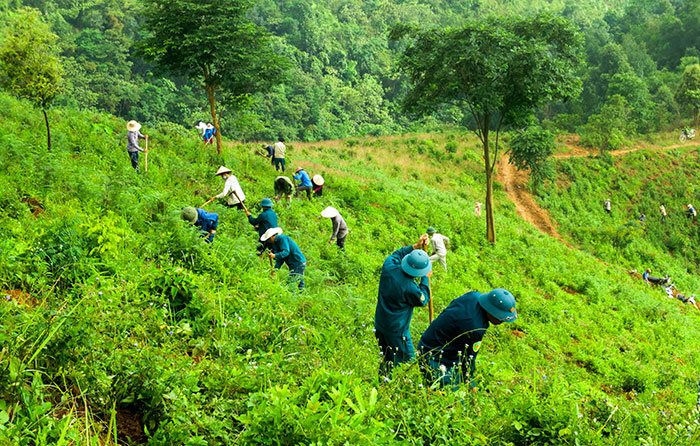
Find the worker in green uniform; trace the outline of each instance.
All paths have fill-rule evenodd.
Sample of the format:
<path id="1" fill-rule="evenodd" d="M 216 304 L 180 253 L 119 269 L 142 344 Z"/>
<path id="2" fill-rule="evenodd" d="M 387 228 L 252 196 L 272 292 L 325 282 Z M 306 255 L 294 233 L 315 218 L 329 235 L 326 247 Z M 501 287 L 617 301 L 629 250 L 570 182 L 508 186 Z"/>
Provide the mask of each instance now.
<path id="1" fill-rule="evenodd" d="M 378 297 L 374 320 L 375 334 L 382 353 L 382 361 L 379 369 L 380 379 L 389 380 L 393 367 L 398 364 L 409 361 L 416 356 L 409 329 L 414 307 L 421 307 L 428 304 L 430 296 L 429 277 L 432 271 L 431 263 L 427 254 L 424 250 L 428 242 L 428 236 L 424 233 L 416 244 L 403 247 L 395 251 L 385 259 L 381 272 L 379 284 Z"/>
<path id="2" fill-rule="evenodd" d="M 485 293 L 471 291 L 453 300 L 443 312 L 430 324 L 419 341 L 418 348 L 421 356 L 419 361 L 421 370 L 428 385 L 449 386 L 456 389 L 461 383 L 468 382 L 473 389 L 477 386 L 474 377 L 476 357 L 481 345 L 482 339 L 490 324 L 495 325 L 516 320 L 515 298 L 508 290 L 498 288 Z"/>
<path id="3" fill-rule="evenodd" d="M 275 261 L 274 269 L 279 269 L 283 264 L 287 264 L 290 272 L 289 276 L 290 282 L 296 282 L 300 291 L 305 288 L 304 274 L 306 265 L 306 259 L 299 247 L 290 237 L 284 234 L 281 228 L 277 227 L 268 229 L 260 238 L 260 241 L 264 243 L 270 248 L 269 257 Z"/>
<path id="4" fill-rule="evenodd" d="M 256 230 L 258 234 L 258 238 L 262 236 L 268 229 L 279 226 L 277 214 L 272 210 L 273 204 L 272 200 L 269 198 L 264 198 L 260 203 L 260 205 L 263 210 L 257 217 L 253 217 L 251 213 L 246 209 L 244 210 L 249 222 Z M 258 245 L 257 254 L 260 255 L 265 249 L 263 244 Z"/>

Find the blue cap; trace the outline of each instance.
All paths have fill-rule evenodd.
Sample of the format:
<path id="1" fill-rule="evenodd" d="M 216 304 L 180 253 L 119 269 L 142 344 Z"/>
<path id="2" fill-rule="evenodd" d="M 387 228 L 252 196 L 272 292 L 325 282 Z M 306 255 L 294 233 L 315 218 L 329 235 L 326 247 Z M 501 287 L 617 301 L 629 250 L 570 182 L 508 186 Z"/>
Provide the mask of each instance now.
<path id="1" fill-rule="evenodd" d="M 261 201 L 260 206 L 264 208 L 269 208 L 273 207 L 273 203 L 271 199 L 267 198 L 265 198 Z"/>

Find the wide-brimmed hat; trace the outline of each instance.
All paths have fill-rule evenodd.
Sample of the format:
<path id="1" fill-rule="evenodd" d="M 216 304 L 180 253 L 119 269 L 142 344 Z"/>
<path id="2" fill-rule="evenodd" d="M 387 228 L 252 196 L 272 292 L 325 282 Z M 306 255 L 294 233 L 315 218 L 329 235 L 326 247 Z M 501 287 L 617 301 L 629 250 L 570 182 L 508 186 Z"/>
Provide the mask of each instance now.
<path id="1" fill-rule="evenodd" d="M 324 184 L 325 182 L 324 178 L 319 174 L 317 174 L 313 176 L 312 180 L 315 184 L 320 186 Z"/>
<path id="2" fill-rule="evenodd" d="M 206 124 L 204 122 L 200 121 L 195 128 L 202 130 L 206 129 Z"/>
<path id="3" fill-rule="evenodd" d="M 273 207 L 273 203 L 271 199 L 269 198 L 265 198 L 261 200 L 260 205 L 263 208 L 269 208 Z"/>
<path id="4" fill-rule="evenodd" d="M 333 218 L 339 215 L 339 211 L 335 208 L 330 206 L 328 207 L 327 207 L 321 212 L 321 216 L 325 218 Z"/>
<path id="5" fill-rule="evenodd" d="M 508 291 L 501 288 L 497 288 L 487 293 L 479 294 L 478 301 L 480 305 L 485 311 L 498 320 L 504 322 L 512 322 L 516 320 L 517 314 L 515 306 L 516 304 L 514 296 Z"/>
<path id="6" fill-rule="evenodd" d="M 283 232 L 282 228 L 278 227 L 272 227 L 274 228 L 270 228 L 260 237 L 260 241 L 264 241 L 263 242 L 267 240 L 273 236 L 281 234 Z"/>
<path id="7" fill-rule="evenodd" d="M 428 254 L 422 250 L 416 249 L 402 259 L 401 266 L 402 270 L 407 274 L 413 277 L 420 277 L 424 276 L 431 271 L 432 267 Z"/>
<path id="8" fill-rule="evenodd" d="M 220 166 L 215 175 L 217 176 L 222 175 L 228 173 L 232 173 L 231 169 L 228 168 L 224 166 Z"/>
<path id="9" fill-rule="evenodd" d="M 427 234 L 431 235 L 435 233 L 436 233 L 436 229 L 433 227 L 428 227 L 426 231 L 427 233 Z"/>
<path id="10" fill-rule="evenodd" d="M 181 215 L 182 219 L 191 223 L 191 224 L 195 224 L 198 218 L 198 213 L 195 207 L 184 207 L 182 210 Z"/>
<path id="11" fill-rule="evenodd" d="M 141 124 L 134 120 L 132 120 L 128 122 L 126 127 L 128 131 L 139 131 L 141 127 Z"/>
<path id="12" fill-rule="evenodd" d="M 295 173 L 300 171 L 305 169 L 302 167 L 297 167 L 295 171 Z"/>

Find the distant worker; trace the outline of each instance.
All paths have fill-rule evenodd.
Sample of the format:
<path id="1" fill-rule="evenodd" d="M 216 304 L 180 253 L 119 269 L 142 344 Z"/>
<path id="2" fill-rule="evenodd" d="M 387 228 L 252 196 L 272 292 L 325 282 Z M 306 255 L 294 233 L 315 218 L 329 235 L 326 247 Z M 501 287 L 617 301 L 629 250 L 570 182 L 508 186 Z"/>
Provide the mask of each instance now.
<path id="1" fill-rule="evenodd" d="M 283 197 L 284 195 L 287 199 L 290 204 L 295 191 L 295 186 L 292 180 L 285 176 L 277 176 L 274 181 L 274 192 L 275 194 L 274 199 L 277 201 Z"/>
<path id="2" fill-rule="evenodd" d="M 474 212 L 477 217 L 479 217 L 481 216 L 482 204 L 481 202 L 477 201 L 476 200 L 474 208 Z"/>
<path id="3" fill-rule="evenodd" d="M 381 271 L 374 323 L 375 333 L 382 355 L 382 359 L 379 369 L 380 378 L 386 381 L 390 379 L 393 369 L 396 365 L 410 361 L 414 358 L 415 352 L 410 332 L 410 325 L 414 307 L 421 307 L 428 304 L 430 297 L 429 277 L 431 273 L 432 266 L 427 254 L 423 250 L 428 242 L 428 237 L 425 233 L 414 245 L 405 246 L 395 251 L 385 259 Z"/>
<path id="4" fill-rule="evenodd" d="M 314 196 L 322 196 L 323 194 L 323 187 L 325 183 L 325 182 L 324 178 L 319 174 L 317 174 L 312 177 L 312 191 Z"/>
<path id="5" fill-rule="evenodd" d="M 445 270 L 447 270 L 446 256 L 448 247 L 450 242 L 449 238 L 437 232 L 435 228 L 428 226 L 427 233 L 430 238 L 430 256 L 429 258 L 431 262 L 439 261 L 441 263 Z"/>
<path id="6" fill-rule="evenodd" d="M 659 206 L 659 210 L 661 215 L 661 220 L 664 221 L 665 221 L 667 216 L 667 212 L 665 207 L 663 203 Z"/>
<path id="7" fill-rule="evenodd" d="M 311 200 L 312 198 L 312 183 L 310 178 L 308 174 L 303 167 L 298 167 L 295 172 L 293 176 L 294 180 L 300 181 L 296 189 L 298 193 L 302 191 L 305 191 L 308 199 Z"/>
<path id="8" fill-rule="evenodd" d="M 428 386 L 438 385 L 440 387 L 449 386 L 455 390 L 462 383 L 469 383 L 472 388 L 477 387 L 474 376 L 476 368 L 476 357 L 480 349 L 482 340 L 490 324 L 498 325 L 504 322 L 513 322 L 517 318 L 515 298 L 508 290 L 497 288 L 487 293 L 469 292 L 451 301 L 447 308 L 432 322 L 423 334 L 418 345 L 419 352 L 421 356 L 419 362 L 421 370 Z"/>
<path id="9" fill-rule="evenodd" d="M 245 196 L 237 179 L 232 173 L 230 169 L 224 166 L 220 166 L 215 175 L 220 176 L 225 182 L 223 191 L 219 194 L 211 198 L 201 206 L 202 207 L 216 199 L 226 198 L 226 206 L 230 207 L 234 207 L 238 209 L 244 209 Z"/>
<path id="10" fill-rule="evenodd" d="M 208 212 L 202 209 L 193 207 L 186 207 L 182 209 L 181 214 L 182 219 L 194 225 L 199 228 L 206 242 L 209 243 L 213 242 L 218 224 L 218 214 Z"/>
<path id="11" fill-rule="evenodd" d="M 348 228 L 345 221 L 336 208 L 328 206 L 321 213 L 322 217 L 331 219 L 332 225 L 332 233 L 328 243 L 335 241 L 339 249 L 343 250 L 345 245 L 345 240 L 348 233 Z"/>
<path id="12" fill-rule="evenodd" d="M 216 128 L 210 123 L 208 123 L 204 131 L 203 135 L 203 139 L 206 144 L 213 144 L 215 133 L 216 135 Z"/>
<path id="13" fill-rule="evenodd" d="M 249 222 L 256 230 L 258 234 L 258 239 L 270 228 L 278 227 L 278 215 L 272 210 L 273 204 L 272 200 L 268 198 L 264 198 L 260 203 L 260 205 L 263 210 L 257 217 L 253 217 L 247 209 L 244 210 Z M 258 247 L 257 254 L 260 255 L 265 250 L 264 244 L 261 243 Z"/>
<path id="14" fill-rule="evenodd" d="M 609 198 L 604 201 L 604 208 L 605 212 L 611 215 L 611 202 L 610 198 Z"/>
<path id="15" fill-rule="evenodd" d="M 297 282 L 298 289 L 301 291 L 305 288 L 304 274 L 306 266 L 306 259 L 299 247 L 290 237 L 284 234 L 281 228 L 277 227 L 268 229 L 259 239 L 270 249 L 269 257 L 275 261 L 274 269 L 279 269 L 285 262 L 290 270 L 289 277 L 290 282 Z"/>
<path id="16" fill-rule="evenodd" d="M 274 153 L 274 148 L 272 145 L 266 144 L 262 144 L 262 147 L 265 152 L 267 158 L 269 158 L 272 165 L 274 165 L 273 157 Z"/>
<path id="17" fill-rule="evenodd" d="M 693 220 L 697 217 L 697 212 L 695 208 L 694 208 L 692 204 L 688 204 L 687 207 L 687 214 L 690 219 Z"/>
<path id="18" fill-rule="evenodd" d="M 284 143 L 284 138 L 279 137 L 277 142 L 273 145 L 273 164 L 276 170 L 284 172 L 285 170 L 285 159 L 286 147 Z"/>
<path id="19" fill-rule="evenodd" d="M 138 139 L 147 139 L 147 136 L 140 133 L 141 124 L 134 120 L 132 120 L 127 123 L 127 150 L 130 158 L 131 164 L 135 171 L 139 172 L 139 152 L 144 152 L 144 149 L 141 148 L 138 143 Z"/>
<path id="20" fill-rule="evenodd" d="M 660 277 L 651 276 L 651 269 L 646 269 L 642 275 L 643 280 L 649 284 L 660 285 L 667 285 L 671 283 L 670 277 L 666 276 L 662 278 Z"/>

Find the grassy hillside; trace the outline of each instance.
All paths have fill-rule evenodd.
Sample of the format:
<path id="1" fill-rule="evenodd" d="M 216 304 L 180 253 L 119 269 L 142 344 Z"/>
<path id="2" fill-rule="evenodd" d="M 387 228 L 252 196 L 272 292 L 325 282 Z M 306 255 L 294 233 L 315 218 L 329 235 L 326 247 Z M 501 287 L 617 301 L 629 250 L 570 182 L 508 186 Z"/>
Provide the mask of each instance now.
<path id="1" fill-rule="evenodd" d="M 283 227 L 298 243 L 308 258 L 306 293 L 295 294 L 285 285 L 286 268 L 271 277 L 268 262 L 255 256 L 256 236 L 241 212 L 211 204 L 221 219 L 216 241 L 208 246 L 178 216 L 182 205 L 199 205 L 223 187 L 213 174 L 221 163 L 235 171 L 251 205 L 272 194 L 273 169 L 257 152 L 259 144 L 229 144 L 221 160 L 192 133 L 171 125 L 141 129 L 150 136 L 149 173 L 133 173 L 126 154 L 124 123 L 105 116 L 62 110 L 52 111 L 56 150 L 46 153 L 39 112 L 0 95 L 0 289 L 6 297 L 0 308 L 0 439 L 7 444 L 440 444 L 693 444 L 698 442 L 698 310 L 667 298 L 626 274 L 632 260 L 594 257 L 591 253 L 570 249 L 521 222 L 502 190 L 496 189 L 497 245 L 484 241 L 484 221 L 472 214 L 473 201 L 481 198 L 481 162 L 475 139 L 459 132 L 288 145 L 288 165 L 323 174 L 328 184 L 321 199 L 276 206 Z M 413 242 L 430 224 L 452 239 L 448 273 L 437 268 L 432 280 L 436 314 L 454 298 L 471 289 L 509 288 L 518 299 L 519 321 L 489 329 L 478 359 L 479 392 L 444 392 L 424 388 L 415 364 L 400 369 L 390 384 L 377 383 L 378 352 L 372 331 L 379 269 L 384 258 L 396 248 Z M 351 227 L 345 255 L 326 243 L 331 224 L 318 215 L 327 204 L 339 208 Z M 694 284 L 691 267 L 656 243 L 645 247 Z M 427 325 L 427 311 L 416 310 L 411 330 L 416 340 Z"/>

